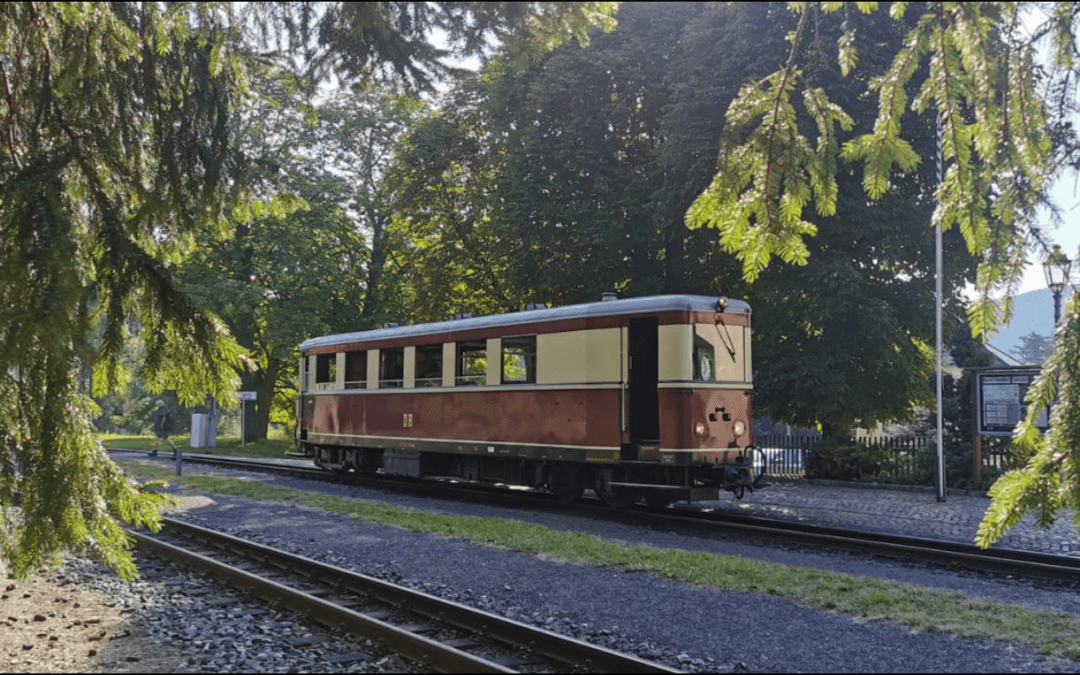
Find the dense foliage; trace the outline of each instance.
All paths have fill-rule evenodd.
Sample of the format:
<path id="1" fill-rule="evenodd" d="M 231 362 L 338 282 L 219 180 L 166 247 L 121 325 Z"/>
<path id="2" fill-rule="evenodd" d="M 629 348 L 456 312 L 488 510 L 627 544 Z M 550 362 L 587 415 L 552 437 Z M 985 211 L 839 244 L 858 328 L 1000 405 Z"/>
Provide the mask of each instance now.
<path id="1" fill-rule="evenodd" d="M 532 3 L 525 5 L 458 3 L 341 3 L 321 13 L 309 3 L 26 3 L 0 3 L 0 272 L 0 509 L 0 552 L 19 576 L 58 559 L 60 550 L 94 551 L 126 577 L 134 573 L 121 522 L 157 526 L 161 497 L 143 491 L 110 461 L 92 438 L 94 405 L 80 385 L 85 364 L 93 364 L 95 394 L 104 395 L 126 383 L 120 357 L 130 321 L 147 349 L 139 373 L 150 392 L 172 388 L 184 402 L 201 402 L 208 393 L 227 404 L 234 396 L 246 354 L 219 319 L 198 305 L 178 284 L 177 269 L 199 243 L 228 239 L 234 229 L 286 213 L 274 203 L 275 187 L 258 181 L 276 170 L 273 159 L 246 152 L 235 141 L 237 122 L 248 104 L 250 75 L 276 59 L 280 66 L 302 65 L 310 74 L 334 66 L 343 76 L 426 84 L 419 74 L 443 55 L 425 46 L 429 28 L 443 28 L 453 54 L 483 54 L 495 37 L 533 53 L 572 36 L 585 40 L 589 26 L 611 23 L 612 6 L 604 3 Z M 274 45 L 320 46 L 319 53 L 274 53 Z M 22 493 L 21 510 L 13 509 L 15 493 Z"/>
<path id="2" fill-rule="evenodd" d="M 838 213 L 838 178 L 849 165 L 860 165 L 863 191 L 875 200 L 931 159 L 911 138 L 933 118 L 941 127 L 942 180 L 936 186 L 932 226 L 959 230 L 970 252 L 978 257 L 976 287 L 981 297 L 968 310 L 973 331 L 983 334 L 1012 312 L 1009 300 L 1000 312 L 990 293 L 1001 290 L 1012 296 L 1032 247 L 1048 252 L 1037 213 L 1053 180 L 1080 155 L 1070 122 L 1080 68 L 1075 32 L 1080 6 L 1075 3 L 891 3 L 886 10 L 873 2 L 848 4 L 799 2 L 789 4 L 797 20 L 783 64 L 768 76 L 746 83 L 728 110 L 717 174 L 687 213 L 687 224 L 717 228 L 724 248 L 740 257 L 746 279 L 756 279 L 775 256 L 789 263 L 806 264 L 811 254 L 808 242 L 820 229 L 805 215 L 808 208 L 825 217 Z M 1037 383 L 1028 392 L 1028 416 L 1017 432 L 1017 442 L 1035 449 L 1027 467 L 1004 476 L 994 485 L 994 499 L 976 540 L 987 547 L 1032 509 L 1046 525 L 1067 505 L 1080 525 L 1080 297 L 1075 292 L 1054 337 L 1054 351 Z M 891 60 L 885 73 L 852 83 L 878 102 L 872 129 L 840 144 L 836 133 L 852 123 L 837 91 L 814 78 L 804 47 L 818 38 L 828 16 L 844 16 L 835 59 L 845 77 L 855 75 L 860 60 L 874 54 L 859 46 L 854 15 L 886 13 L 905 32 L 901 46 L 884 51 Z M 1049 432 L 1040 440 L 1034 423 L 1038 408 L 1055 402 Z M 810 115 L 798 115 L 798 102 Z M 1038 49 L 1050 56 L 1040 63 Z"/>
<path id="3" fill-rule="evenodd" d="M 837 182 L 838 214 L 812 218 L 820 233 L 807 245 L 814 255 L 812 266 L 772 265 L 752 286 L 745 283 L 735 256 L 720 249 L 716 229 L 686 229 L 682 217 L 712 178 L 724 128 L 723 114 L 748 78 L 767 76 L 796 21 L 782 3 L 632 3 L 620 9 L 618 30 L 594 38 L 587 50 L 567 44 L 522 73 L 495 61 L 477 79 L 457 86 L 434 113 L 413 131 L 398 158 L 402 241 L 409 242 L 409 267 L 418 317 L 444 319 L 456 311 L 517 310 L 530 301 L 558 304 L 592 301 L 611 288 L 629 295 L 690 292 L 748 298 L 755 310 L 755 408 L 760 413 L 845 436 L 854 424 L 902 418 L 931 393 L 925 384 L 932 370 L 933 244 L 924 227 L 931 214 L 932 166 L 895 180 L 887 193 L 868 201 L 856 176 L 844 174 Z M 854 17 L 861 46 L 874 53 L 855 72 L 864 81 L 887 68 L 881 44 L 898 48 L 904 34 L 886 17 Z M 840 140 L 869 131 L 875 107 L 845 82 L 834 60 L 816 59 L 816 78 L 844 90 L 841 99 L 860 119 Z M 955 320 L 963 313 L 961 289 L 973 277 L 973 262 L 958 235 L 948 238 L 947 308 Z M 826 17 L 819 40 L 803 51 L 814 55 L 842 36 L 840 17 Z M 925 152 L 933 147 L 932 127 L 921 127 L 915 140 Z"/>

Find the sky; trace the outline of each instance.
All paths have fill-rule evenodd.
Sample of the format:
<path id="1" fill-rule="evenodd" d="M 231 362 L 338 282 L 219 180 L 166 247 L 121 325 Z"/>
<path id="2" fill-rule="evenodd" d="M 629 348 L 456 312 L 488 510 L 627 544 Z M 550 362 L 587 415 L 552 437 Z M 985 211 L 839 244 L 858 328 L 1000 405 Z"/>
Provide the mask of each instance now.
<path id="1" fill-rule="evenodd" d="M 1060 244 L 1063 252 L 1073 263 L 1071 277 L 1074 284 L 1080 282 L 1080 214 L 1080 177 L 1067 170 L 1051 191 L 1052 198 L 1058 206 L 1063 223 L 1056 228 L 1049 224 L 1049 217 L 1045 217 L 1043 233 L 1049 245 Z M 1043 256 L 1041 251 L 1029 253 L 1029 263 L 1017 294 L 1037 290 L 1045 290 L 1047 286 L 1042 266 Z"/>

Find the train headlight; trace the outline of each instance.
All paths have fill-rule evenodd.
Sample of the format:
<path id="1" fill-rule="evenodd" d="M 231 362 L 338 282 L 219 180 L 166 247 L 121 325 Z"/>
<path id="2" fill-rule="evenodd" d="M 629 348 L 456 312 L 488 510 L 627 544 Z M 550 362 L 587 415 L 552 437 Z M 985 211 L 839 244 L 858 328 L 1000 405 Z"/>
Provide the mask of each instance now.
<path id="1" fill-rule="evenodd" d="M 746 426 L 745 422 L 741 420 L 734 421 L 733 428 L 734 436 L 739 437 L 746 433 Z"/>
<path id="2" fill-rule="evenodd" d="M 707 434 L 707 427 L 704 421 L 700 421 L 695 422 L 693 430 L 695 434 L 700 437 L 705 437 Z"/>

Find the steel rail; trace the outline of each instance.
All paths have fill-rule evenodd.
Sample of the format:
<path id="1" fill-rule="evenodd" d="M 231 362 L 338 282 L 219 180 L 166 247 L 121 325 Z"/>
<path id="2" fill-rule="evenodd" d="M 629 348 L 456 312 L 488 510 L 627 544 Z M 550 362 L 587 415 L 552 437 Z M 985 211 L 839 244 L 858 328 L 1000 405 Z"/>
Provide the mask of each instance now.
<path id="1" fill-rule="evenodd" d="M 904 557 L 946 565 L 959 564 L 971 569 L 1000 573 L 1020 574 L 1029 577 L 1071 581 L 1080 580 L 1080 559 L 1059 555 L 1000 548 L 982 549 L 970 544 L 908 536 L 883 534 L 862 530 L 857 531 L 730 514 L 719 515 L 679 508 L 653 509 L 646 507 L 634 507 L 632 511 L 659 521 L 715 527 L 752 536 L 830 547 L 893 558 Z M 257 471 L 285 472 L 311 476 L 315 479 L 354 482 L 354 474 L 342 474 L 317 469 L 313 472 L 306 468 L 206 455 L 196 461 Z M 402 485 L 415 489 L 421 484 L 382 480 L 373 477 L 367 480 L 382 487 Z M 518 493 L 504 493 L 507 500 L 537 499 L 541 495 L 525 495 Z M 447 489 L 447 485 L 439 482 L 440 489 Z"/>
<path id="2" fill-rule="evenodd" d="M 191 568 L 205 572 L 239 589 L 250 592 L 268 601 L 279 604 L 314 621 L 368 638 L 405 658 L 443 672 L 489 672 L 510 673 L 515 672 L 498 664 L 437 642 L 308 594 L 247 572 L 138 532 L 130 532 L 139 546 L 164 558 L 179 562 Z"/>
<path id="3" fill-rule="evenodd" d="M 302 571 L 305 576 L 336 588 L 373 597 L 381 601 L 514 646 L 523 647 L 564 664 L 586 666 L 590 672 L 681 672 L 662 665 L 437 597 L 219 532 L 173 519 L 162 518 L 167 530 L 252 557 L 274 566 Z M 447 663 L 452 671 L 513 672 L 498 664 L 402 631 L 393 626 L 299 591 L 295 591 L 191 552 L 182 552 L 183 557 L 203 569 L 224 569 L 225 578 L 236 586 L 250 590 L 269 600 L 285 604 L 295 611 L 308 612 L 314 620 L 377 640 L 407 658 L 434 667 Z M 153 546 L 168 545 L 150 538 Z M 476 659 L 476 665 L 463 659 Z M 409 651 L 399 651 L 398 644 Z M 437 650 L 447 650 L 445 657 Z"/>
<path id="4" fill-rule="evenodd" d="M 887 557 L 915 557 L 921 562 L 933 562 L 941 564 L 959 564 L 969 568 L 982 571 L 1016 573 L 1031 577 L 1071 581 L 1080 580 L 1080 560 L 1067 556 L 1012 549 L 982 549 L 974 545 L 912 536 L 848 530 L 768 519 L 726 514 L 720 516 L 694 512 L 660 514 L 648 512 L 650 516 L 660 518 L 666 521 L 709 525 L 750 535 L 832 547 Z"/>

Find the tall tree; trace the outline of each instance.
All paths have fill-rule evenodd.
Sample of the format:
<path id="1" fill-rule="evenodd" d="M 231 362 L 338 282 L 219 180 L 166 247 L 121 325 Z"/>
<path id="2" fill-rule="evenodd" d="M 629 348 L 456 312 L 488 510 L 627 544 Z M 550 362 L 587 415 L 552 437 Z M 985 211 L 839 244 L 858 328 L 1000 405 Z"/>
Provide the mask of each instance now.
<path id="1" fill-rule="evenodd" d="M 805 218 L 818 232 L 806 245 L 815 264 L 808 266 L 781 264 L 766 268 L 748 294 L 755 306 L 756 407 L 776 418 L 807 426 L 819 425 L 826 434 L 848 438 L 854 425 L 872 426 L 877 420 L 903 420 L 912 416 L 913 404 L 925 403 L 931 393 L 926 383 L 933 366 L 929 345 L 933 338 L 933 241 L 923 225 L 932 213 L 933 165 L 893 177 L 887 190 L 873 200 L 866 199 L 857 176 L 843 171 L 835 178 L 835 215 L 809 214 Z M 766 56 L 788 45 L 784 36 L 798 24 L 782 3 L 716 7 L 694 26 L 688 82 L 671 114 L 683 122 L 671 130 L 673 135 L 712 135 L 718 143 L 724 131 L 719 118 L 693 120 L 692 111 L 708 104 L 708 111 L 728 109 L 746 80 L 766 77 L 776 63 Z M 799 52 L 804 78 L 829 91 L 837 107 L 837 127 L 830 142 L 839 145 L 872 129 L 874 106 L 852 82 L 867 81 L 888 69 L 888 52 L 901 46 L 903 26 L 882 15 L 823 16 Z M 945 272 L 947 312 L 959 318 L 964 282 L 973 280 L 972 262 L 958 236 L 946 239 L 950 254 Z M 845 28 L 855 34 L 854 44 L 864 55 L 847 80 L 835 60 L 836 46 Z M 925 152 L 933 148 L 933 127 L 912 125 L 911 141 Z M 796 101 L 790 112 L 801 123 L 814 119 L 810 101 Z M 708 187 L 711 171 L 694 181 L 700 190 Z"/>
<path id="2" fill-rule="evenodd" d="M 1033 331 L 1020 337 L 1021 344 L 1013 346 L 1010 351 L 1020 362 L 1027 364 L 1041 364 L 1048 356 L 1050 349 L 1050 339 L 1046 336 L 1037 334 Z"/>
<path id="3" fill-rule="evenodd" d="M 682 241 L 692 235 L 682 227 L 680 212 L 686 207 L 672 209 L 659 153 L 669 130 L 662 127 L 663 115 L 682 72 L 672 64 L 681 60 L 681 34 L 704 7 L 689 3 L 635 3 L 622 8 L 618 30 L 595 39 L 587 51 L 567 44 L 524 73 L 504 72 L 487 91 L 492 122 L 502 132 L 505 157 L 493 196 L 495 229 L 512 250 L 511 277 L 516 285 L 534 288 L 540 297 L 562 303 L 597 299 L 604 290 L 614 289 L 637 295 L 686 290 L 694 284 L 687 278 Z"/>
<path id="4" fill-rule="evenodd" d="M 247 365 L 237 373 L 242 389 L 257 392 L 256 436 L 265 439 L 273 405 L 280 391 L 295 390 L 297 345 L 311 336 L 352 330 L 364 300 L 364 273 L 370 257 L 361 232 L 334 200 L 341 181 L 326 177 L 321 185 L 291 185 L 307 204 L 286 216 L 268 216 L 249 223 L 236 223 L 232 238 L 203 247 L 181 268 L 185 291 L 200 305 L 220 316 L 236 339 L 250 354 Z"/>
<path id="5" fill-rule="evenodd" d="M 402 144 L 389 180 L 397 186 L 393 230 L 401 255 L 394 262 L 394 275 L 408 280 L 404 295 L 413 315 L 421 320 L 438 321 L 459 313 L 485 314 L 519 309 L 531 298 L 530 290 L 509 282 L 507 248 L 492 228 L 492 194 L 500 175 L 504 152 L 503 141 L 485 109 L 483 88 L 475 78 L 465 78 L 446 96 L 441 106 L 417 124 Z"/>
<path id="6" fill-rule="evenodd" d="M 357 227 L 368 237 L 370 251 L 362 312 L 354 329 L 375 327 L 392 318 L 397 318 L 402 309 L 395 300 L 400 291 L 397 281 L 387 276 L 387 263 L 394 246 L 390 231 L 395 199 L 400 186 L 388 177 L 399 143 L 426 106 L 419 99 L 378 90 L 357 88 L 347 93 L 339 93 L 317 107 L 318 122 L 311 148 L 313 157 L 332 166 L 335 173 L 342 177 L 345 189 L 343 207 L 355 218 Z"/>
<path id="7" fill-rule="evenodd" d="M 756 279 L 775 255 L 790 263 L 807 264 L 810 254 L 806 239 L 818 230 L 803 214 L 810 205 L 821 215 L 836 214 L 839 161 L 862 165 L 862 186 L 870 199 L 885 195 L 895 177 L 912 173 L 928 156 L 910 141 L 911 126 L 940 118 L 944 175 L 938 188 L 932 224 L 945 230 L 957 226 L 971 252 L 980 258 L 976 286 L 981 296 L 968 311 L 972 330 L 984 333 L 1012 311 L 1007 301 L 1001 314 L 990 296 L 997 288 L 1014 293 L 1029 249 L 1044 245 L 1036 214 L 1052 180 L 1079 155 L 1070 122 L 1076 80 L 1080 73 L 1075 32 L 1080 5 L 1068 1 L 1044 5 L 1005 2 L 890 4 L 889 17 L 898 22 L 912 22 L 885 73 L 866 82 L 867 92 L 879 103 L 873 129 L 839 146 L 835 129 L 843 127 L 843 113 L 830 91 L 805 77 L 802 48 L 814 35 L 820 17 L 837 12 L 881 12 L 876 3 L 792 3 L 797 20 L 783 64 L 768 77 L 746 84 L 728 111 L 717 175 L 686 215 L 689 225 L 717 227 L 724 247 L 740 256 L 746 278 Z M 1028 393 L 1028 417 L 1017 431 L 1017 441 L 1035 449 L 1025 469 L 1004 475 L 992 489 L 993 502 L 977 534 L 978 543 L 987 547 L 1031 510 L 1039 511 L 1039 523 L 1048 524 L 1067 505 L 1080 527 L 1080 375 L 1074 368 L 1080 357 L 1080 296 L 1074 293 L 1041 376 Z M 857 50 L 854 28 L 848 25 L 837 42 L 837 63 L 846 75 L 867 52 Z M 1034 423 L 1036 410 L 1054 402 L 1050 431 L 1040 440 Z M 813 113 L 808 121 L 795 114 L 796 100 Z M 1037 49 L 1048 47 L 1049 63 L 1039 63 Z M 915 88 L 915 78 L 922 71 L 927 77 Z"/>
<path id="8" fill-rule="evenodd" d="M 270 157 L 283 168 L 281 186 L 304 201 L 290 215 L 236 221 L 229 242 L 208 242 L 183 270 L 192 297 L 224 319 L 234 337 L 253 355 L 249 367 L 238 372 L 243 389 L 257 392 L 255 435 L 265 439 L 275 404 L 293 416 L 295 406 L 287 403 L 289 393 L 295 397 L 295 348 L 303 340 L 316 335 L 371 328 L 398 313 L 392 303 L 395 279 L 385 279 L 393 185 L 384 175 L 393 157 L 394 145 L 422 105 L 417 98 L 361 89 L 338 93 L 312 105 L 289 88 L 290 79 L 270 76 L 256 79 L 262 99 L 237 127 L 240 146 Z"/>
<path id="9" fill-rule="evenodd" d="M 317 48 L 306 59 L 314 73 L 321 73 L 331 68 L 348 79 L 369 83 L 374 80 L 395 81 L 412 89 L 432 90 L 433 84 L 461 71 L 452 61 L 470 57 L 486 58 L 494 48 L 505 47 L 519 65 L 539 57 L 572 36 L 582 45 L 588 44 L 591 29 L 598 26 L 608 31 L 614 28 L 615 2 L 573 2 L 484 3 L 466 2 L 347 2 L 327 3 L 322 14 L 317 14 L 312 3 L 300 3 L 294 10 L 288 7 L 282 10 L 294 36 L 311 45 L 310 29 L 316 29 L 318 36 Z M 440 47 L 431 40 L 434 33 L 444 36 L 446 41 Z"/>
<path id="10" fill-rule="evenodd" d="M 903 418 L 930 393 L 926 385 L 932 362 L 926 345 L 932 338 L 932 242 L 917 216 L 928 218 L 933 205 L 925 198 L 934 178 L 931 166 L 895 180 L 888 193 L 870 203 L 855 176 L 837 181 L 843 209 L 836 217 L 813 217 L 822 234 L 814 240 L 815 267 L 772 266 L 748 292 L 730 255 L 717 250 L 716 230 L 684 228 L 681 217 L 712 177 L 723 126 L 721 116 L 748 77 L 764 76 L 775 66 L 774 51 L 786 45 L 786 31 L 798 23 L 782 4 L 633 3 L 622 8 L 618 30 L 595 38 L 587 51 L 566 44 L 523 74 L 489 67 L 476 105 L 485 151 L 464 154 L 483 157 L 488 189 L 455 193 L 477 196 L 468 214 L 484 214 L 493 245 L 484 248 L 486 260 L 500 259 L 512 288 L 529 290 L 538 299 L 570 302 L 594 299 L 609 287 L 635 294 L 678 292 L 739 294 L 755 306 L 756 406 L 786 420 L 847 436 L 853 424 Z M 861 46 L 899 45 L 903 33 L 886 17 L 853 17 Z M 950 238 L 949 307 L 954 314 L 963 311 L 958 293 L 972 268 L 958 236 Z M 812 68 L 818 81 L 845 85 L 834 60 L 817 58 Z M 859 100 L 859 89 L 849 86 L 839 97 L 860 118 L 872 118 L 873 104 Z M 856 75 L 864 81 L 889 65 L 876 53 L 862 62 Z M 818 41 L 834 45 L 841 34 L 840 19 L 828 16 Z M 922 147 L 932 147 L 932 128 L 923 128 L 917 138 Z M 850 138 L 871 128 L 865 123 L 846 132 Z M 826 48 L 819 43 L 805 47 L 813 57 Z"/>
<path id="11" fill-rule="evenodd" d="M 0 249 L 0 440 L 1 553 L 20 577 L 46 563 L 58 563 L 60 550 L 94 551 L 126 577 L 135 573 L 121 521 L 156 526 L 162 497 L 140 490 L 109 460 L 92 437 L 91 401 L 79 388 L 80 363 L 93 360 L 98 394 L 121 383 L 120 354 L 128 315 L 138 318 L 147 352 L 142 373 L 150 388 L 174 387 L 183 400 L 194 402 L 209 393 L 228 401 L 243 354 L 219 320 L 198 307 L 178 287 L 173 269 L 200 240 L 229 236 L 224 207 L 232 204 L 234 217 L 246 217 L 243 196 L 253 164 L 232 145 L 233 116 L 244 98 L 247 67 L 257 56 L 247 38 L 250 27 L 290 28 L 292 18 L 312 18 L 311 6 L 202 4 L 89 3 L 6 3 L 0 6 Z M 610 19 L 611 6 L 549 3 L 523 10 L 417 3 L 414 12 L 440 11 L 451 44 L 480 50 L 485 37 L 526 32 L 530 45 L 552 44 Z M 367 60 L 346 62 L 344 71 L 357 76 L 378 72 L 387 61 L 407 69 L 422 53 L 394 50 L 395 33 L 421 48 L 429 27 L 386 20 L 408 15 L 410 3 L 382 3 L 372 26 L 390 29 L 390 42 L 369 43 Z M 96 319 L 102 322 L 103 339 L 96 351 L 89 340 Z M 362 12 L 349 21 L 358 36 L 368 20 Z M 18 518 L 12 507 L 17 491 L 23 496 Z"/>
<path id="12" fill-rule="evenodd" d="M 189 251 L 194 238 L 220 233 L 220 205 L 229 187 L 227 179 L 243 166 L 228 150 L 228 111 L 241 91 L 234 66 L 240 55 L 219 48 L 233 38 L 232 8 L 202 7 L 196 11 L 159 5 L 19 3 L 0 7 L 0 122 L 0 295 L 4 309 L 0 327 L 0 502 L 3 506 L 2 554 L 19 575 L 56 560 L 59 549 L 94 550 L 124 575 L 134 573 L 119 520 L 155 525 L 161 497 L 139 491 L 106 456 L 92 437 L 91 402 L 78 386 L 79 362 L 96 359 L 95 383 L 102 391 L 119 381 L 119 356 L 129 312 L 138 316 L 147 350 L 143 377 L 157 387 L 169 380 L 183 397 L 208 391 L 225 396 L 232 378 L 204 368 L 179 374 L 190 363 L 236 364 L 241 354 L 218 320 L 200 310 L 177 289 L 169 264 Z M 99 317 L 104 323 L 100 352 L 92 352 L 89 339 Z M 22 493 L 21 519 L 11 510 L 16 490 Z"/>

